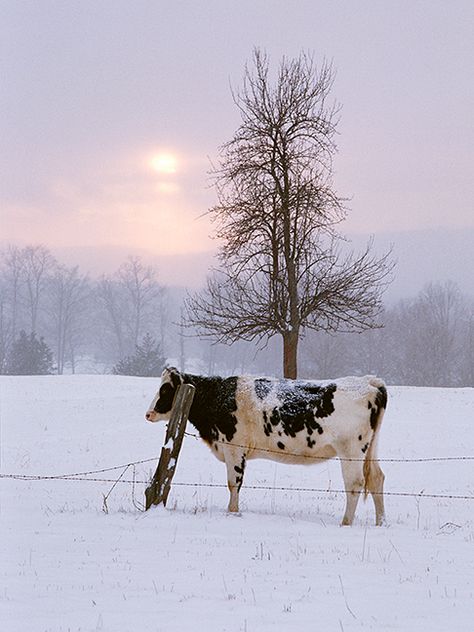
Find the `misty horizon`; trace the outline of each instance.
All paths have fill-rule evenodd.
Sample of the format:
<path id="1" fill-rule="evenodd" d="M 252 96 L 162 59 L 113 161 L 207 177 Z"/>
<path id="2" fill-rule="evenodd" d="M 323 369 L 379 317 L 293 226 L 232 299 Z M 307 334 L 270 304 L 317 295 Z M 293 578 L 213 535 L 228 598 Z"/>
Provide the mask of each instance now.
<path id="1" fill-rule="evenodd" d="M 393 273 L 393 280 L 386 290 L 385 299 L 389 302 L 414 295 L 430 282 L 453 281 L 466 293 L 474 296 L 474 275 L 470 274 L 474 267 L 474 229 L 433 229 L 380 233 L 376 235 L 362 235 L 346 234 L 347 248 L 360 251 L 372 236 L 378 253 L 393 247 L 393 255 L 397 263 Z M 202 287 L 210 271 L 218 266 L 216 247 L 200 253 L 160 255 L 147 250 L 122 246 L 78 246 L 67 248 L 52 248 L 45 243 L 60 263 L 69 266 L 78 266 L 82 272 L 94 278 L 114 273 L 129 256 L 138 256 L 147 264 L 156 267 L 159 280 L 162 285 L 196 289 Z M 16 246 L 37 245 L 33 241 L 25 242 Z M 7 242 L 0 242 L 0 247 L 6 248 Z"/>

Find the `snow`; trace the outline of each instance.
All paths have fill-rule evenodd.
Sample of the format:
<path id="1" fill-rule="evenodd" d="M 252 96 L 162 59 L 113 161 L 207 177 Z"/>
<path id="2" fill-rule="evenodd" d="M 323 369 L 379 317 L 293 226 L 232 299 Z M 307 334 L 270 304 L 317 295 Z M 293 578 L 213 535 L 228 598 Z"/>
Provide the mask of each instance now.
<path id="1" fill-rule="evenodd" d="M 163 447 L 171 452 L 173 451 L 174 445 L 174 438 L 172 435 L 164 445 Z"/>
<path id="2" fill-rule="evenodd" d="M 359 503 L 354 527 L 340 527 L 344 504 L 339 463 L 335 460 L 312 466 L 286 466 L 262 460 L 249 463 L 245 479 L 246 486 L 329 489 L 330 493 L 301 491 L 242 489 L 240 516 L 226 514 L 225 468 L 201 442 L 185 436 L 174 482 L 219 485 L 223 487 L 173 486 L 166 509 L 157 506 L 144 513 L 135 508 L 130 483 L 96 482 L 60 480 L 1 480 L 0 627 L 7 632 L 162 631 L 249 632 L 319 630 L 340 632 L 362 630 L 471 631 L 474 608 L 474 500 L 386 496 L 388 527 L 375 528 L 372 502 Z M 143 417 L 158 380 L 109 376 L 0 377 L 2 473 L 53 475 L 96 470 L 121 465 L 120 469 L 91 476 L 116 481 L 130 461 L 151 460 L 136 466 L 136 480 L 146 481 L 154 470 L 164 439 L 165 424 L 148 424 Z M 474 389 L 443 389 L 391 387 L 378 450 L 381 458 L 402 459 L 474 455 Z M 474 496 L 473 461 L 383 462 L 387 491 Z M 135 501 L 143 501 L 144 482 L 135 488 Z M 121 478 L 132 480 L 132 467 Z M 107 496 L 108 513 L 103 512 L 103 498 Z"/>

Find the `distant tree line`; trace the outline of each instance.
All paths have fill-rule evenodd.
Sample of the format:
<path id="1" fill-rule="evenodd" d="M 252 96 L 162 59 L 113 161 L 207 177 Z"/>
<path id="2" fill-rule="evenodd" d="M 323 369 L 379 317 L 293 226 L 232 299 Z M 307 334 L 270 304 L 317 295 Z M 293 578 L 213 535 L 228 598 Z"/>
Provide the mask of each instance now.
<path id="1" fill-rule="evenodd" d="M 0 374 L 39 374 L 87 372 L 141 375 L 159 375 L 164 364 L 171 363 L 189 371 L 227 375 L 246 372 L 273 375 L 281 374 L 281 344 L 275 337 L 261 350 L 253 343 L 239 342 L 232 345 L 212 344 L 183 328 L 182 319 L 184 292 L 163 286 L 154 267 L 146 265 L 137 257 L 128 257 L 114 273 L 92 280 L 77 267 L 67 267 L 56 260 L 47 248 L 38 245 L 22 247 L 9 246 L 0 253 Z M 380 320 L 385 326 L 360 333 L 331 334 L 306 330 L 300 342 L 300 377 L 328 378 L 351 374 L 377 373 L 393 384 L 424 386 L 474 386 L 474 301 L 451 282 L 433 282 L 422 289 L 417 295 L 386 306 Z"/>
<path id="2" fill-rule="evenodd" d="M 325 377 L 346 373 L 355 374 L 378 373 L 392 384 L 420 386 L 474 386 L 474 300 L 462 293 L 454 282 L 434 282 L 427 285 L 413 298 L 400 300 L 391 307 L 386 307 L 382 319 L 384 327 L 349 336 L 341 334 L 334 336 L 308 334 L 304 345 L 303 374 Z"/>
<path id="3" fill-rule="evenodd" d="M 129 257 L 114 273 L 93 281 L 81 272 L 78 266 L 68 267 L 58 262 L 48 249 L 41 245 L 19 247 L 10 245 L 0 254 L 0 373 L 9 374 L 64 373 L 88 370 L 109 371 L 115 366 L 117 374 L 138 362 L 143 344 L 149 344 L 158 355 L 159 360 L 163 362 L 163 350 L 168 341 L 165 337 L 168 315 L 165 302 L 165 290 L 157 279 L 157 272 L 153 267 L 144 265 L 138 257 Z M 41 362 L 34 350 L 38 344 L 42 345 L 43 357 Z M 155 375 L 159 375 L 159 369 L 148 367 Z M 49 349 L 51 359 L 46 361 Z"/>

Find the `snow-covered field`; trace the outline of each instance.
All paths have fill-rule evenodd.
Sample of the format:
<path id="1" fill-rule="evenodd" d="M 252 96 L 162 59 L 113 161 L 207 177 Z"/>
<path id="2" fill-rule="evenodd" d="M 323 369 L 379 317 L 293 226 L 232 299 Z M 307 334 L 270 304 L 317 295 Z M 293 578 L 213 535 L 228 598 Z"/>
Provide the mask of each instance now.
<path id="1" fill-rule="evenodd" d="M 135 507 L 131 484 L 117 484 L 107 499 L 108 514 L 103 511 L 103 500 L 113 483 L 58 480 L 1 480 L 0 630 L 7 632 L 68 632 L 100 630 L 110 632 L 230 631 L 235 632 L 392 630 L 409 631 L 474 630 L 474 500 L 386 496 L 388 527 L 375 528 L 372 502 L 360 502 L 354 527 L 339 527 L 344 505 L 339 464 L 336 460 L 313 466 L 285 466 L 265 461 L 250 461 L 244 482 L 250 486 L 314 488 L 328 492 L 242 489 L 241 516 L 226 515 L 227 489 L 218 487 L 173 486 L 167 509 L 155 508 L 145 513 Z M 1 472 L 45 476 L 95 470 L 159 456 L 165 426 L 145 423 L 143 416 L 159 380 L 109 376 L 1 377 Z M 381 436 L 380 457 L 395 459 L 474 455 L 474 389 L 440 389 L 392 387 Z M 387 492 L 400 492 L 474 496 L 474 461 L 383 463 Z M 186 436 L 175 478 L 176 482 L 225 484 L 225 469 L 200 442 Z M 155 469 L 156 460 L 136 466 L 136 479 L 146 480 Z M 116 480 L 124 469 L 90 476 Z M 143 501 L 144 483 L 136 485 L 135 501 Z M 132 479 L 131 467 L 123 478 Z"/>

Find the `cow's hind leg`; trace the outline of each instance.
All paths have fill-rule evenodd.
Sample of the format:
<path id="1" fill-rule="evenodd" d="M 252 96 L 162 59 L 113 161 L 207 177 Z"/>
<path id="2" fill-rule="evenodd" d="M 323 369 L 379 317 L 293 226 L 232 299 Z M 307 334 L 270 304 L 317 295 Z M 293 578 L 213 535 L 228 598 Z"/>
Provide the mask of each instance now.
<path id="1" fill-rule="evenodd" d="M 372 496 L 375 508 L 376 518 L 376 526 L 384 525 L 385 518 L 383 491 L 385 476 L 377 461 L 369 458 L 364 465 L 365 487 L 366 493 L 370 492 Z"/>
<path id="2" fill-rule="evenodd" d="M 359 498 L 364 488 L 363 462 L 355 457 L 353 461 L 350 457 L 340 455 L 341 463 L 346 495 L 346 507 L 342 522 L 342 526 L 352 525 Z"/>
<path id="3" fill-rule="evenodd" d="M 239 511 L 239 493 L 242 485 L 246 462 L 245 452 L 233 450 L 226 450 L 225 459 L 227 470 L 228 487 L 230 494 L 230 498 L 228 507 L 228 511 L 234 513 Z"/>

